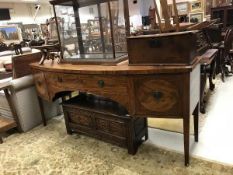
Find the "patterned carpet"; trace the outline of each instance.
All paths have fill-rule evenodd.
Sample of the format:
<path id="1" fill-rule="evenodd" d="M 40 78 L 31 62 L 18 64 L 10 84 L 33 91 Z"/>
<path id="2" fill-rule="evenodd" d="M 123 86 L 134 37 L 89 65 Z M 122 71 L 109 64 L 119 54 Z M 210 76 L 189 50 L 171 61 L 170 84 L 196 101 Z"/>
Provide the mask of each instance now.
<path id="1" fill-rule="evenodd" d="M 173 152 L 162 150 L 148 143 L 144 143 L 139 149 L 138 153 L 134 156 L 128 155 L 126 150 L 113 145 L 102 142 L 88 137 L 76 135 L 75 134 L 71 136 L 66 134 L 63 118 L 56 118 L 49 121 L 49 123 L 47 127 L 40 126 L 27 133 L 20 134 L 16 133 L 6 138 L 4 143 L 0 146 L 0 175 L 55 175 L 62 174 L 66 175 L 81 174 L 85 175 L 89 174 L 94 175 L 134 175 L 138 174 L 149 175 L 155 174 L 156 175 L 203 175 L 233 175 L 233 167 L 210 162 L 194 158 L 191 159 L 191 164 L 187 169 L 183 164 L 183 155 Z"/>

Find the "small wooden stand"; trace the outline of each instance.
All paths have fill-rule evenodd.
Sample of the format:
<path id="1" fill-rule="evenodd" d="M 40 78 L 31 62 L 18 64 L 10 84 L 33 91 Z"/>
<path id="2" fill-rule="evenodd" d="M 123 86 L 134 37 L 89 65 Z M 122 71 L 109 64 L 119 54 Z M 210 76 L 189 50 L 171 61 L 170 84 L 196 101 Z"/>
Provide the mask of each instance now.
<path id="1" fill-rule="evenodd" d="M 67 131 L 68 134 L 76 133 L 83 134 L 123 147 L 128 148 L 128 153 L 133 155 L 136 154 L 138 148 L 144 140 L 148 140 L 147 118 L 134 118 L 128 115 L 126 110 L 117 103 L 109 100 L 92 95 L 81 94 L 81 95 L 65 102 L 63 102 L 63 108 L 64 112 Z"/>
<path id="2" fill-rule="evenodd" d="M 10 129 L 15 128 L 17 126 L 16 122 L 12 119 L 7 118 L 0 116 L 0 134 L 9 130 Z M 3 141 L 1 135 L 0 136 L 0 144 L 4 142 Z"/>
<path id="3" fill-rule="evenodd" d="M 11 86 L 10 82 L 6 82 L 8 83 L 1 83 L 0 86 L 0 90 L 4 90 L 5 95 L 9 105 L 14 118 L 15 119 L 12 119 L 0 116 L 0 134 L 2 134 L 2 133 L 7 131 L 13 128 L 17 127 L 20 132 L 21 130 L 21 128 L 18 121 L 18 117 L 16 111 L 16 110 L 12 101 L 10 97 L 9 89 L 10 91 L 12 87 Z M 4 142 L 3 141 L 1 135 L 0 136 L 0 144 Z"/>

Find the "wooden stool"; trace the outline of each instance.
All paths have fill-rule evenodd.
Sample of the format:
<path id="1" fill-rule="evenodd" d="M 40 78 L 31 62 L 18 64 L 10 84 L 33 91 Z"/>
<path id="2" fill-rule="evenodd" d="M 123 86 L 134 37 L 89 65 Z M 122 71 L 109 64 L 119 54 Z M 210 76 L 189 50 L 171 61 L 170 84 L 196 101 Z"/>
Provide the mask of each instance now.
<path id="1" fill-rule="evenodd" d="M 0 144 L 4 143 L 3 142 L 1 135 L 2 133 L 7 131 L 13 128 L 17 127 L 17 125 L 15 121 L 13 120 L 15 119 L 11 119 L 0 116 Z"/>
<path id="2" fill-rule="evenodd" d="M 117 145 L 128 149 L 128 153 L 133 155 L 136 154 L 138 148 L 142 143 L 148 139 L 148 135 L 147 118 L 133 118 L 129 116 L 127 111 L 117 103 L 107 99 L 88 94 L 89 95 L 81 94 L 80 95 L 65 102 L 63 102 L 63 106 L 64 114 L 66 125 L 67 133 L 69 134 L 76 133 L 83 134 Z"/>

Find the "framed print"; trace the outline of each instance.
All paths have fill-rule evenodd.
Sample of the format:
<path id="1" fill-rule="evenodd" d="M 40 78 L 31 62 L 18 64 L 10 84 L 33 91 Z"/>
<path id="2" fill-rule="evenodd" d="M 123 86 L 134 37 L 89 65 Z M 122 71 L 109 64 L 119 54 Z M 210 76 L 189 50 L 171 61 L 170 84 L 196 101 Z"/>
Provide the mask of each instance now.
<path id="1" fill-rule="evenodd" d="M 189 2 L 184 2 L 180 3 L 176 3 L 178 12 L 179 16 L 180 15 L 188 14 L 189 12 Z M 173 15 L 174 13 L 174 7 L 173 9 Z"/>
<path id="2" fill-rule="evenodd" d="M 200 13 L 190 13 L 189 16 L 189 22 L 194 23 L 198 23 L 203 22 L 204 17 L 204 13 L 202 12 L 198 12 Z"/>
<path id="3" fill-rule="evenodd" d="M 0 40 L 7 44 L 14 43 L 18 43 L 22 41 L 22 36 L 20 31 L 18 27 L 16 26 L 0 26 Z"/>
<path id="4" fill-rule="evenodd" d="M 190 4 L 190 12 L 204 11 L 202 10 L 204 9 L 203 6 L 204 8 L 203 0 L 197 0 L 195 1 L 191 1 Z"/>

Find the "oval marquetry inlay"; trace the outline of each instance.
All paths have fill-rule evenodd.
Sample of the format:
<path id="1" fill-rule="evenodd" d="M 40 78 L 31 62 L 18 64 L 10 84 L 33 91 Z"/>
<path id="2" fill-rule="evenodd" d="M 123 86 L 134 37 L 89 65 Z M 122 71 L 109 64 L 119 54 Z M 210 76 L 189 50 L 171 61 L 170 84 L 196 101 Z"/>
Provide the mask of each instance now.
<path id="1" fill-rule="evenodd" d="M 149 80 L 142 82 L 142 83 L 139 88 L 137 95 L 141 105 L 147 109 L 151 111 L 159 112 L 163 112 L 168 110 L 172 108 L 177 103 L 179 99 L 179 95 L 175 87 L 170 83 L 164 80 Z"/>

